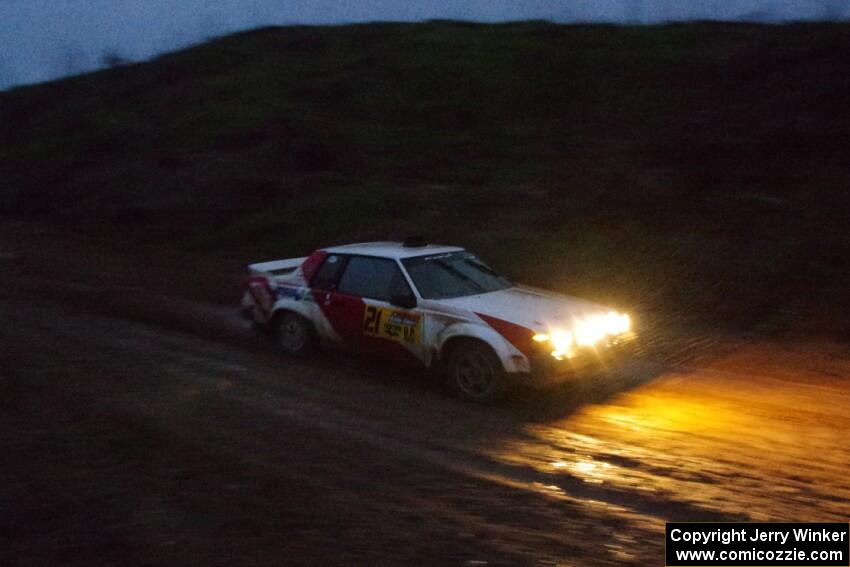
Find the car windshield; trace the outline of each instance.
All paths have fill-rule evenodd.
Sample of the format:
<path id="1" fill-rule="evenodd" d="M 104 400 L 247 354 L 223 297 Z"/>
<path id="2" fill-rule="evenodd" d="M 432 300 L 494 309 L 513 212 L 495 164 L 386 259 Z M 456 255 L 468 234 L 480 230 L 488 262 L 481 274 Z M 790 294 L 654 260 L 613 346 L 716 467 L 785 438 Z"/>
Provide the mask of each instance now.
<path id="1" fill-rule="evenodd" d="M 508 279 L 495 272 L 473 255 L 467 252 L 456 252 L 452 253 L 415 257 L 401 260 L 423 299 L 440 299 L 467 296 L 506 289 L 513 285 Z"/>

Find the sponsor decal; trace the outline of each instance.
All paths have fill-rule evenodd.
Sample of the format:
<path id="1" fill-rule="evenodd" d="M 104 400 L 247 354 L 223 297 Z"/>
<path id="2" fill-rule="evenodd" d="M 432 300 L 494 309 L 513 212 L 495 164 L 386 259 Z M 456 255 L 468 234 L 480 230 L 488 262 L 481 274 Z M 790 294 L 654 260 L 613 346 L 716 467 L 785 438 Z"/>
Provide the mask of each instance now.
<path id="1" fill-rule="evenodd" d="M 417 257 L 416 260 L 427 261 L 431 261 L 449 258 L 453 257 L 457 253 L 445 253 L 441 254 L 423 257 Z"/>
<path id="2" fill-rule="evenodd" d="M 297 301 L 305 300 L 306 301 L 312 301 L 312 297 L 308 288 L 300 287 L 280 286 L 277 290 L 277 295 L 278 299 L 291 299 Z"/>
<path id="3" fill-rule="evenodd" d="M 392 340 L 407 344 L 419 344 L 421 340 L 421 315 L 409 312 L 401 311 L 391 308 L 385 308 L 367 305 L 364 316 L 364 335 Z"/>

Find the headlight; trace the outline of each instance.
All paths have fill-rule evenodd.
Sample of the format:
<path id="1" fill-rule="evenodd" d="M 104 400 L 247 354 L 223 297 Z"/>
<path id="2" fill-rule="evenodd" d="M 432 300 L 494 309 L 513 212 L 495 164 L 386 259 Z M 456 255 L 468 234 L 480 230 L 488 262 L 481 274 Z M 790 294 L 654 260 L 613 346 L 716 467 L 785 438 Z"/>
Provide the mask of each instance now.
<path id="1" fill-rule="evenodd" d="M 577 343 L 580 346 L 592 346 L 605 336 L 607 331 L 606 326 L 606 320 L 602 317 L 594 316 L 585 319 L 577 321 L 575 326 Z"/>
<path id="2" fill-rule="evenodd" d="M 607 333 L 611 335 L 618 335 L 629 331 L 631 326 L 630 316 L 626 314 L 619 314 L 614 312 L 610 312 L 605 317 Z"/>
<path id="3" fill-rule="evenodd" d="M 570 356 L 570 349 L 574 344 L 585 347 L 593 346 L 606 336 L 614 336 L 629 332 L 631 325 L 630 317 L 626 314 L 617 313 L 612 311 L 604 315 L 595 315 L 576 321 L 572 332 L 565 330 L 555 330 L 548 333 L 540 333 L 533 336 L 534 342 L 548 342 L 553 347 L 552 356 L 559 359 L 565 356 Z"/>
<path id="4" fill-rule="evenodd" d="M 607 335 L 615 336 L 626 332 L 630 330 L 631 324 L 630 317 L 626 314 L 620 314 L 612 311 L 604 315 L 591 316 L 576 323 L 576 335 L 577 343 L 582 346 L 592 346 Z"/>

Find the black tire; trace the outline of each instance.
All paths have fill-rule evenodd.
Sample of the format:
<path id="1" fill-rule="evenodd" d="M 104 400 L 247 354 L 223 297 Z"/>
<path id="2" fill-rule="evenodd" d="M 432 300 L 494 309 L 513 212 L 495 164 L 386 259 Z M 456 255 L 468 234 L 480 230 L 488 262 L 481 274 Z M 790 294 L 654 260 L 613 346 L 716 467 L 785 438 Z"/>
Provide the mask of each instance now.
<path id="1" fill-rule="evenodd" d="M 490 347 L 478 341 L 465 341 L 451 351 L 446 367 L 447 377 L 451 387 L 457 395 L 467 400 L 477 403 L 488 404 L 499 400 L 505 394 L 507 383 L 504 369 L 500 361 Z"/>
<path id="2" fill-rule="evenodd" d="M 311 323 L 303 317 L 293 312 L 286 312 L 275 319 L 274 334 L 277 345 L 286 355 L 302 357 L 309 353 L 313 344 L 313 329 Z"/>

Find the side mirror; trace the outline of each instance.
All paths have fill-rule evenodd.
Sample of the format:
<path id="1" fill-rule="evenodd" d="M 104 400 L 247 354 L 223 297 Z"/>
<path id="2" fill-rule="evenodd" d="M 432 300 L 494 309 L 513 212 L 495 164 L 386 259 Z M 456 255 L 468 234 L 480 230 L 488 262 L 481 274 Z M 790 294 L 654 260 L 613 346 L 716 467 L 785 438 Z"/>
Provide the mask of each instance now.
<path id="1" fill-rule="evenodd" d="M 399 294 L 401 295 L 396 295 L 391 298 L 390 303 L 394 306 L 400 307 L 406 309 L 411 309 L 417 307 L 417 300 L 413 295 L 409 294 Z"/>

